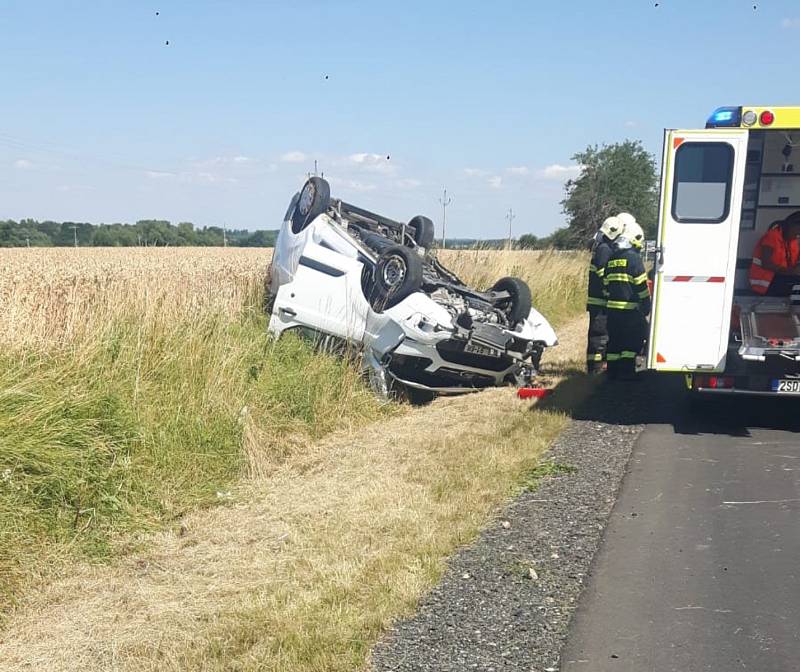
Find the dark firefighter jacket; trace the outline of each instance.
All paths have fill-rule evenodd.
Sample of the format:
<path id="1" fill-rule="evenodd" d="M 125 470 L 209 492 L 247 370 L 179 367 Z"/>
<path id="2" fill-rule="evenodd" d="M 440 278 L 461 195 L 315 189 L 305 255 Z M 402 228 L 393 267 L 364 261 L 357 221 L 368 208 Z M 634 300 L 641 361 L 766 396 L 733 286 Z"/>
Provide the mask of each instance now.
<path id="1" fill-rule="evenodd" d="M 639 251 L 631 248 L 614 251 L 606 265 L 603 277 L 606 291 L 606 306 L 608 311 L 619 310 L 635 310 L 639 309 L 645 314 L 649 314 L 651 307 L 651 301 L 649 289 L 647 283 L 647 274 Z"/>
<path id="2" fill-rule="evenodd" d="M 588 293 L 587 298 L 587 310 L 593 307 L 606 307 L 606 302 L 604 280 L 605 267 L 613 252 L 611 245 L 605 237 L 596 247 L 593 253 L 589 269 Z"/>

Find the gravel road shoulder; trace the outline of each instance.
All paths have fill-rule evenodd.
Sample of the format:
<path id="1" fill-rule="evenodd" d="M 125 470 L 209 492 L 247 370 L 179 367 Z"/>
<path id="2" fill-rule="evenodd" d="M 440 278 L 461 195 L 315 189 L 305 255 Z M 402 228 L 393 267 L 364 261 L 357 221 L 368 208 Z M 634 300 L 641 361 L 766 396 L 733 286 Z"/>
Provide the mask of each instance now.
<path id="1" fill-rule="evenodd" d="M 441 583 L 423 600 L 415 616 L 400 623 L 374 650 L 371 663 L 375 672 L 423 670 L 520 670 L 541 672 L 558 669 L 558 661 L 571 618 L 623 478 L 631 451 L 642 429 L 639 395 L 623 388 L 623 383 L 603 383 L 573 416 L 573 421 L 544 459 L 550 461 L 552 473 L 512 502 L 475 542 L 452 558 Z M 634 399 L 621 407 L 619 399 Z"/>

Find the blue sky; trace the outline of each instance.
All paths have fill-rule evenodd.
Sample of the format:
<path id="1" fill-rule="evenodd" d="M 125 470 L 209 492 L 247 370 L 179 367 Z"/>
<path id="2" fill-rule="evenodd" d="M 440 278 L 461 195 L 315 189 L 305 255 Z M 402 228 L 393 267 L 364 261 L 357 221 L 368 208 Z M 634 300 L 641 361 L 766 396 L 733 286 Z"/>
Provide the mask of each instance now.
<path id="1" fill-rule="evenodd" d="M 127 2 L 28 2 L 0 2 L 0 217 L 106 222 L 158 218 L 252 229 L 277 227 L 287 203 L 317 159 L 336 196 L 400 219 L 427 213 L 440 223 L 439 195 L 445 185 L 454 198 L 448 212 L 448 235 L 491 237 L 506 235 L 505 212 L 513 207 L 515 233 L 546 234 L 563 223 L 560 207 L 564 180 L 575 173 L 570 157 L 588 144 L 637 138 L 659 156 L 663 127 L 700 127 L 715 106 L 743 104 L 800 104 L 795 67 L 788 61 L 800 39 L 800 6 L 795 2 L 669 0 L 614 2 L 316 2 L 219 2 L 163 0 Z"/>

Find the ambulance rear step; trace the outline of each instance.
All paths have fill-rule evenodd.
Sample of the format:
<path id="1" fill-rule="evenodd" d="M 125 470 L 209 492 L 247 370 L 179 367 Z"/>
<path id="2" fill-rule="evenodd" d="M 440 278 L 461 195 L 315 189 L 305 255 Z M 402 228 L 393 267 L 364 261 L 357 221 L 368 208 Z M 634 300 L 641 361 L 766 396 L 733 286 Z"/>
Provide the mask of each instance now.
<path id="1" fill-rule="evenodd" d="M 793 311 L 788 301 L 779 299 L 760 299 L 746 303 L 740 303 L 741 315 L 740 313 L 742 341 L 738 352 L 743 359 L 749 361 L 765 361 L 767 357 L 774 356 L 800 362 L 800 316 Z"/>

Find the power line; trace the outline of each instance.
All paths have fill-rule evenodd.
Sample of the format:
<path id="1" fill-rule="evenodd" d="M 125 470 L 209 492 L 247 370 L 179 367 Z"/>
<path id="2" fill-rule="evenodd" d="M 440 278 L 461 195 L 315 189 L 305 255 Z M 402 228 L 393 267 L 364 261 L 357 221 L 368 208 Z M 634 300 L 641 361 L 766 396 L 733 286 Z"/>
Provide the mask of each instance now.
<path id="1" fill-rule="evenodd" d="M 510 207 L 506 215 L 506 219 L 508 220 L 508 249 L 512 249 L 512 223 L 515 218 L 513 211 Z"/>
<path id="2" fill-rule="evenodd" d="M 72 161 L 92 161 L 101 165 L 124 170 L 163 174 L 175 174 L 175 171 L 130 163 L 125 157 L 109 153 L 106 157 L 46 141 L 32 142 L 14 137 L 0 131 L 0 145 L 15 150 L 59 157 Z"/>
<path id="3" fill-rule="evenodd" d="M 446 249 L 446 211 L 447 207 L 453 201 L 452 196 L 448 197 L 446 187 L 443 190 L 443 196 L 438 199 L 439 203 L 441 204 L 443 209 L 442 232 L 442 249 Z"/>

